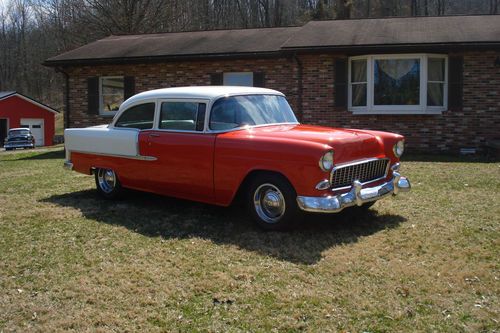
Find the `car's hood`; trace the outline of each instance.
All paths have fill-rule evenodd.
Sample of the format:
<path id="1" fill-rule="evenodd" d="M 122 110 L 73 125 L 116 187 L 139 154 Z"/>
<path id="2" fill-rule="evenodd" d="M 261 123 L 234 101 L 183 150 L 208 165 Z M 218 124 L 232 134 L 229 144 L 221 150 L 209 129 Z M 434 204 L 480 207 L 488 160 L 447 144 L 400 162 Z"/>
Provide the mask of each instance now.
<path id="1" fill-rule="evenodd" d="M 360 130 L 335 128 L 298 124 L 296 125 L 282 125 L 255 127 L 250 128 L 239 134 L 249 133 L 253 136 L 263 138 L 267 137 L 275 139 L 280 138 L 291 142 L 296 141 L 305 141 L 318 143 L 332 147 L 335 151 L 337 162 L 350 161 L 357 159 L 372 157 L 378 157 L 384 154 L 383 136 L 392 134 L 383 132 L 375 132 Z"/>

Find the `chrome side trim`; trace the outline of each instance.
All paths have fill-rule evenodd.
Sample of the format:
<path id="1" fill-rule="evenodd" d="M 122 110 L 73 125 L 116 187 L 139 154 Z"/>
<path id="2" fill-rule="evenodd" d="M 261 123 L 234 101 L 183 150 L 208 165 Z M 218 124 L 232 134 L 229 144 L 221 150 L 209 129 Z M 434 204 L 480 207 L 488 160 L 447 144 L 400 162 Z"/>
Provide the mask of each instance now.
<path id="1" fill-rule="evenodd" d="M 300 209 L 310 212 L 327 213 L 335 213 L 339 212 L 345 208 L 357 205 L 360 206 L 366 203 L 381 199 L 391 194 L 395 195 L 401 192 L 406 192 L 410 191 L 411 187 L 410 181 L 406 177 L 402 177 L 399 173 L 395 172 L 393 178 L 389 181 L 378 186 L 363 188 L 361 183 L 358 181 L 354 181 L 349 192 L 333 196 L 314 197 L 300 196 L 297 197 L 297 202 Z"/>
<path id="2" fill-rule="evenodd" d="M 353 162 L 343 163 L 344 164 L 335 165 L 333 169 L 331 170 L 329 178 L 331 184 L 333 184 L 333 176 L 334 172 L 338 170 L 343 168 L 370 162 L 381 160 L 385 160 L 389 162 L 389 158 L 371 158 L 367 159 L 359 160 Z M 388 174 L 390 163 L 387 163 L 385 174 L 381 177 L 365 182 L 361 183 L 361 185 L 364 185 L 379 181 L 386 178 Z M 345 189 L 348 189 L 352 186 L 346 186 L 342 187 L 332 188 L 331 191 L 337 191 Z"/>
<path id="3" fill-rule="evenodd" d="M 149 161 L 153 161 L 157 160 L 157 158 L 153 156 L 147 156 L 139 155 L 131 156 L 127 155 L 111 154 L 103 153 L 91 152 L 83 151 L 73 150 L 70 152 L 75 153 L 79 153 L 93 155 L 104 156 L 122 158 L 129 159 L 142 160 Z"/>

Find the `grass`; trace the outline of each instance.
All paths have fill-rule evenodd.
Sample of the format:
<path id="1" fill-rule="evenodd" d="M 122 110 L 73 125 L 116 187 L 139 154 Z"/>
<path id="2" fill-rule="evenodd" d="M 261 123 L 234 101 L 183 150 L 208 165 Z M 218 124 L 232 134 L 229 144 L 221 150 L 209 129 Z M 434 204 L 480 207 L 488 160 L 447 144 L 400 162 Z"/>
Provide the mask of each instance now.
<path id="1" fill-rule="evenodd" d="M 298 230 L 286 233 L 263 232 L 256 228 L 238 208 L 226 209 L 132 191 L 122 202 L 103 202 L 97 198 L 92 177 L 62 170 L 63 152 L 59 149 L 38 152 L 0 153 L 0 331 L 209 331 L 296 332 L 300 331 L 401 332 L 415 331 L 458 332 L 495 332 L 499 330 L 499 266 L 500 164 L 454 159 L 437 162 L 413 160 L 404 163 L 402 172 L 414 182 L 412 192 L 380 201 L 366 213 L 353 210 L 334 216 L 309 215 Z"/>

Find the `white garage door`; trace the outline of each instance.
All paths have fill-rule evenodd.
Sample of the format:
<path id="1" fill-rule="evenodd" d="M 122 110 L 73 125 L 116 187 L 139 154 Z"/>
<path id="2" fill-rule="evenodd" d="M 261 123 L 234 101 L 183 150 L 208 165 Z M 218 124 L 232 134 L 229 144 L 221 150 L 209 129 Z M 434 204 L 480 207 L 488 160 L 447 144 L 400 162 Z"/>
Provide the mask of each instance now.
<path id="1" fill-rule="evenodd" d="M 35 139 L 35 145 L 38 146 L 43 146 L 44 144 L 44 123 L 43 119 L 21 119 L 21 127 L 28 128 L 30 129 Z"/>

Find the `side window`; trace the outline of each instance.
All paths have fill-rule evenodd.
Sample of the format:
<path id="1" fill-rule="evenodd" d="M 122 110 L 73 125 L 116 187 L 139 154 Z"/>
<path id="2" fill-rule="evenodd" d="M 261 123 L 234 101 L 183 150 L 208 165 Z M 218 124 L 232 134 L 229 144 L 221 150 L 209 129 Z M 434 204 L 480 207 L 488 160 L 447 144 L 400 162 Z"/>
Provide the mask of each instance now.
<path id="1" fill-rule="evenodd" d="M 194 102 L 182 102 L 175 101 L 171 102 L 163 102 L 161 106 L 160 122 L 159 127 L 161 129 L 182 130 L 187 131 L 202 131 L 203 129 L 204 119 L 206 104 Z"/>
<path id="2" fill-rule="evenodd" d="M 149 129 L 153 128 L 153 124 L 155 109 L 155 103 L 147 103 L 143 104 L 137 105 L 125 110 L 115 124 L 115 127 L 125 128 L 144 129 Z"/>

